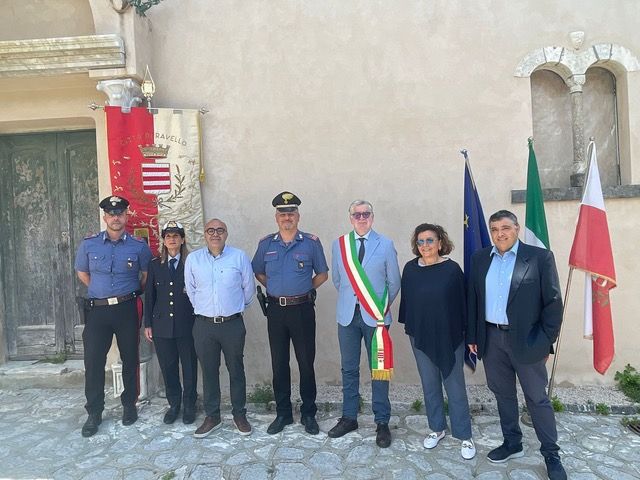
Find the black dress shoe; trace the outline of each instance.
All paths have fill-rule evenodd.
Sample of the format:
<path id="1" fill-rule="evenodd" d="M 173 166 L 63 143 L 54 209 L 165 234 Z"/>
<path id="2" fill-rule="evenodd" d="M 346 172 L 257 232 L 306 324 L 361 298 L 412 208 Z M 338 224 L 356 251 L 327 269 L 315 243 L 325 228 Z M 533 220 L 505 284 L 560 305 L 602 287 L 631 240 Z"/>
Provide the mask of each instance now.
<path id="1" fill-rule="evenodd" d="M 315 435 L 319 433 L 319 426 L 314 416 L 301 416 L 301 424 L 304 425 L 306 432 L 312 435 Z"/>
<path id="2" fill-rule="evenodd" d="M 387 423 L 378 423 L 376 431 L 376 444 L 381 448 L 386 448 L 390 446 L 391 442 L 391 434 Z"/>
<path id="3" fill-rule="evenodd" d="M 344 417 L 341 417 L 338 422 L 333 428 L 328 431 L 328 436 L 332 438 L 337 438 L 341 437 L 350 432 L 358 429 L 358 424 L 357 420 Z"/>
<path id="4" fill-rule="evenodd" d="M 190 424 L 194 423 L 196 416 L 196 411 L 195 406 L 185 406 L 183 412 L 183 423 L 186 424 Z"/>
<path id="5" fill-rule="evenodd" d="M 177 407 L 171 406 L 165 414 L 163 420 L 164 424 L 173 424 L 179 415 L 180 408 L 178 405 Z"/>
<path id="6" fill-rule="evenodd" d="M 523 447 L 521 443 L 514 445 L 510 445 L 504 441 L 502 445 L 490 451 L 487 455 L 488 460 L 493 463 L 503 463 L 513 458 L 518 458 L 524 456 Z"/>
<path id="7" fill-rule="evenodd" d="M 90 437 L 97 433 L 99 425 L 102 423 L 102 419 L 101 412 L 97 414 L 89 414 L 87 419 L 82 428 L 81 432 L 83 437 Z"/>
<path id="8" fill-rule="evenodd" d="M 129 406 L 123 406 L 122 424 L 125 426 L 131 425 L 137 421 L 138 417 L 137 409 L 135 405 L 131 405 Z"/>
<path id="9" fill-rule="evenodd" d="M 544 458 L 547 470 L 548 478 L 551 480 L 567 480 L 567 475 L 565 470 L 558 455 L 551 455 Z"/>
<path id="10" fill-rule="evenodd" d="M 282 431 L 286 425 L 289 425 L 293 423 L 293 418 L 291 417 L 277 416 L 273 422 L 269 426 L 266 433 L 273 435 L 278 433 Z"/>

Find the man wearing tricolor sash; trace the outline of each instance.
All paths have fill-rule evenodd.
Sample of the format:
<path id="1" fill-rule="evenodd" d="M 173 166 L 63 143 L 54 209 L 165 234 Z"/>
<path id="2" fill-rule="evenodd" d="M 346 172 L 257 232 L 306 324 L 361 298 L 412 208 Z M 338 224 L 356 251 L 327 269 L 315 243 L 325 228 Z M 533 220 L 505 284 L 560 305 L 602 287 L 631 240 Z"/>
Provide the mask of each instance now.
<path id="1" fill-rule="evenodd" d="M 391 240 L 372 230 L 374 216 L 372 204 L 364 200 L 355 200 L 349 207 L 350 222 L 355 229 L 334 241 L 332 248 L 332 280 L 338 292 L 337 310 L 338 334 L 341 356 L 343 392 L 343 413 L 337 425 L 328 432 L 329 437 L 338 438 L 358 428 L 357 417 L 359 405 L 359 371 L 362 339 L 367 351 L 372 377 L 372 406 L 377 427 L 376 444 L 384 449 L 392 443 L 388 424 L 390 416 L 389 383 L 393 370 L 393 359 L 391 339 L 388 330 L 391 320 L 389 308 L 399 292 L 401 279 L 396 250 Z"/>

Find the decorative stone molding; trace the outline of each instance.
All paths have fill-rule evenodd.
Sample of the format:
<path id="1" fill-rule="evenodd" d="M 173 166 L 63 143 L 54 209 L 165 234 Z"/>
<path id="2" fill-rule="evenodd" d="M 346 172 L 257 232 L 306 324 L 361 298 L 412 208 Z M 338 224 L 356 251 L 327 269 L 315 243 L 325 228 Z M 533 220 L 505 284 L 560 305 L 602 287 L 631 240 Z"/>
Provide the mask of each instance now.
<path id="1" fill-rule="evenodd" d="M 574 49 L 578 50 L 582 47 L 584 43 L 585 33 L 584 31 L 575 31 L 569 33 L 569 38 Z"/>
<path id="2" fill-rule="evenodd" d="M 126 110 L 139 105 L 142 101 L 142 92 L 139 83 L 129 78 L 125 79 L 119 79 L 99 81 L 96 87 L 98 90 L 104 92 L 108 97 L 108 105 L 113 106 L 119 106 Z"/>
<path id="3" fill-rule="evenodd" d="M 524 56 L 516 68 L 513 76 L 520 77 L 529 77 L 537 68 L 544 67 L 557 73 L 565 79 L 572 75 L 584 75 L 590 66 L 599 65 L 604 66 L 608 63 L 618 65 L 628 72 L 640 70 L 640 60 L 630 50 L 623 46 L 612 43 L 608 44 L 597 44 L 581 51 L 574 51 L 564 47 L 546 47 L 537 49 Z"/>
<path id="4" fill-rule="evenodd" d="M 569 87 L 570 93 L 575 93 L 582 92 L 586 79 L 586 75 L 582 74 L 576 74 L 564 79 L 566 85 Z"/>
<path id="5" fill-rule="evenodd" d="M 92 35 L 84 36 L 6 41 L 0 41 L 0 77 L 32 76 L 53 75 L 69 73 L 83 73 L 93 69 L 120 68 L 125 67 L 125 49 L 123 40 L 116 35 Z"/>
<path id="6" fill-rule="evenodd" d="M 569 187 L 567 188 L 547 188 L 542 190 L 544 201 L 569 201 L 580 200 L 583 193 L 583 189 L 579 187 Z M 632 185 L 602 186 L 603 196 L 606 199 L 633 198 L 640 198 L 640 185 Z M 521 204 L 526 203 L 526 189 L 522 190 L 511 190 L 511 204 Z"/>

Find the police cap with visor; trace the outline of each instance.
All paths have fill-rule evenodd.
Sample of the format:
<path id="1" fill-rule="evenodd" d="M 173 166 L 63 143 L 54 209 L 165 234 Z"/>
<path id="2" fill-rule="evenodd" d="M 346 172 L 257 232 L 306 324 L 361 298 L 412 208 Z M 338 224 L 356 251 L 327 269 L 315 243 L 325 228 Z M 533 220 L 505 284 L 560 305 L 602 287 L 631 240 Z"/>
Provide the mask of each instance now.
<path id="1" fill-rule="evenodd" d="M 118 215 L 126 211 L 130 203 L 126 198 L 118 196 L 113 195 L 105 198 L 99 203 L 99 207 L 106 213 L 114 215 Z"/>
<path id="2" fill-rule="evenodd" d="M 185 232 L 184 228 L 182 224 L 176 221 L 171 220 L 166 223 L 162 228 L 161 233 L 162 239 L 169 233 L 178 233 L 183 239 L 185 236 Z"/>
<path id="3" fill-rule="evenodd" d="M 272 205 L 279 212 L 285 213 L 294 212 L 298 210 L 298 206 L 301 204 L 301 200 L 294 194 L 290 192 L 286 191 L 275 196 L 272 201 Z"/>

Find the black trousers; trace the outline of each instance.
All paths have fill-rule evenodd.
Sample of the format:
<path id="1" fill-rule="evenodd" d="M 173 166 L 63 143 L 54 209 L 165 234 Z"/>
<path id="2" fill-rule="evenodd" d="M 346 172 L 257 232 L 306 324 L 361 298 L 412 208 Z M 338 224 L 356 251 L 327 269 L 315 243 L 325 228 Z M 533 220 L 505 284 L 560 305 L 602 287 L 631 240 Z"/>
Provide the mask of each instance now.
<path id="1" fill-rule="evenodd" d="M 121 396 L 122 405 L 135 405 L 139 394 L 139 330 L 140 326 L 137 309 L 137 298 L 120 304 L 94 307 L 87 312 L 83 334 L 85 377 L 85 394 L 87 402 L 85 408 L 89 414 L 101 413 L 104 409 L 105 364 L 107 355 L 112 343 L 113 335 L 115 334 L 122 362 L 122 375 L 124 389 Z"/>
<path id="2" fill-rule="evenodd" d="M 290 351 L 290 343 L 293 343 L 295 355 L 298 363 L 300 378 L 300 393 L 302 401 L 301 416 L 314 416 L 317 411 L 316 402 L 316 387 L 314 366 L 315 354 L 315 312 L 314 307 L 311 303 L 282 307 L 277 304 L 270 303 L 267 310 L 268 318 L 268 332 L 272 362 L 273 384 L 277 415 L 288 417 L 292 416 L 291 394 Z"/>
<path id="3" fill-rule="evenodd" d="M 246 414 L 246 380 L 243 359 L 246 331 L 242 317 L 218 324 L 213 323 L 196 316 L 193 328 L 193 336 L 196 350 L 203 374 L 203 402 L 206 415 L 212 417 L 219 418 L 221 397 L 219 377 L 219 373 L 222 351 L 229 375 L 230 383 L 230 394 L 232 406 L 232 412 L 234 416 Z"/>
<path id="4" fill-rule="evenodd" d="M 168 405 L 179 409 L 182 403 L 187 408 L 194 408 L 197 396 L 197 358 L 192 335 L 173 338 L 161 338 L 154 335 L 153 340 L 159 364 L 164 380 Z M 183 385 L 181 384 L 179 367 L 181 364 Z"/>
<path id="5" fill-rule="evenodd" d="M 537 437 L 541 444 L 540 450 L 543 456 L 557 456 L 559 449 L 557 442 L 557 430 L 554 412 L 546 390 L 548 379 L 546 367 L 544 359 L 532 364 L 522 364 L 515 359 L 508 339 L 509 332 L 500 330 L 496 328 L 488 328 L 486 353 L 483 358 L 488 386 L 496 398 L 504 441 L 511 446 L 520 445 L 522 437 L 522 433 L 519 423 L 519 413 L 516 386 L 516 374 L 520 383 Z"/>

